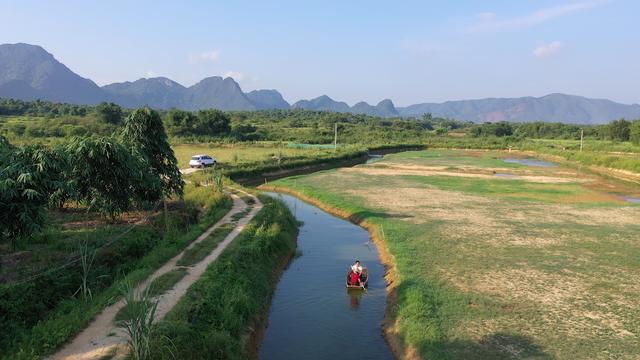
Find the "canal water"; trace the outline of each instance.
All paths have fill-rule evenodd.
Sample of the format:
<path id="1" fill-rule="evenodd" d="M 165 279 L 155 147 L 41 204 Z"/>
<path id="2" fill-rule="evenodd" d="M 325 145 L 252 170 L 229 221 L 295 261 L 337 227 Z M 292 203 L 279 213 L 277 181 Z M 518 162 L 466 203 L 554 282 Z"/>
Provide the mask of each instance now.
<path id="1" fill-rule="evenodd" d="M 393 359 L 392 353 L 382 335 L 381 323 L 384 316 L 386 301 L 384 270 L 368 232 L 364 229 L 349 222 L 335 217 L 292 196 L 271 193 L 270 196 L 283 200 L 302 223 L 298 239 L 298 250 L 302 255 L 293 259 L 279 281 L 272 301 L 267 327 L 260 350 L 260 359 L 270 360 L 303 359 Z M 358 258 L 369 270 L 369 286 L 367 291 L 346 291 L 345 280 L 347 269 Z"/>

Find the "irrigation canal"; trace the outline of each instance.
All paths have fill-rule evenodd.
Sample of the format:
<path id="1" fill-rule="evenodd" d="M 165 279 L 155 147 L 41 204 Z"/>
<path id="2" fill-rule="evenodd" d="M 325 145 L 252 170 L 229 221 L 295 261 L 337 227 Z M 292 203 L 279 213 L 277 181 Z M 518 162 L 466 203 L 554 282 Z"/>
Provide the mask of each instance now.
<path id="1" fill-rule="evenodd" d="M 329 214 L 292 196 L 282 194 L 268 193 L 283 200 L 302 223 L 298 239 L 298 250 L 302 255 L 293 259 L 279 281 L 271 305 L 268 321 L 259 355 L 261 359 L 335 359 L 393 359 L 392 353 L 382 334 L 381 323 L 384 316 L 386 301 L 384 270 L 375 247 L 365 229 Z M 367 291 L 347 291 L 345 287 L 346 271 L 356 258 L 369 268 L 369 286 Z"/>

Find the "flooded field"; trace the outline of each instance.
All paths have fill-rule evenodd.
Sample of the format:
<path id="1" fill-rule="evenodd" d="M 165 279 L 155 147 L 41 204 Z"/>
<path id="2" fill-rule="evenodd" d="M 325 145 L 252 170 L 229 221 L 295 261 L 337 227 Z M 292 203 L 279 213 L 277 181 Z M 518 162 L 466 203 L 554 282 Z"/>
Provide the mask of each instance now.
<path id="1" fill-rule="evenodd" d="M 507 163 L 518 164 L 526 166 L 547 167 L 554 167 L 558 166 L 556 163 L 540 160 L 532 158 L 504 158 L 503 161 Z"/>

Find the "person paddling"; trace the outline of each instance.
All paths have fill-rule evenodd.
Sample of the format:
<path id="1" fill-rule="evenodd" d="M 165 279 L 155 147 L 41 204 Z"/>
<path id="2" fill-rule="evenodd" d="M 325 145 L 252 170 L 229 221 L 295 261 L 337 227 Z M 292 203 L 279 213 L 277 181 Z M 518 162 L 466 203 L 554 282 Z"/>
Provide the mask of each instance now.
<path id="1" fill-rule="evenodd" d="M 350 285 L 355 286 L 357 286 L 360 280 L 360 278 L 359 274 L 354 271 L 351 271 L 349 275 Z"/>
<path id="2" fill-rule="evenodd" d="M 353 272 L 358 274 L 359 275 L 361 274 L 363 269 L 359 260 L 356 260 L 354 264 L 351 267 L 351 268 Z"/>

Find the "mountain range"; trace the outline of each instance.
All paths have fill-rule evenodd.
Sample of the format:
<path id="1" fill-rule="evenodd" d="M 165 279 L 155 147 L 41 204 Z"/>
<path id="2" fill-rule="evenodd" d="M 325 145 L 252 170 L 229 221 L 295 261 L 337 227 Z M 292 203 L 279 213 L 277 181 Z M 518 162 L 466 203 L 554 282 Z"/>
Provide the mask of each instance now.
<path id="1" fill-rule="evenodd" d="M 640 118 L 640 104 L 626 105 L 603 99 L 594 99 L 557 93 L 540 97 L 494 98 L 416 104 L 405 107 L 396 107 L 390 99 L 384 99 L 374 106 L 364 102 L 359 102 L 352 106 L 324 95 L 308 100 L 302 100 L 290 105 L 277 90 L 256 90 L 245 93 L 234 79 L 215 76 L 206 78 L 188 88 L 166 77 L 142 78 L 132 82 L 114 83 L 100 87 L 91 80 L 77 75 L 40 46 L 20 43 L 0 45 L 0 97 L 27 100 L 42 100 L 80 104 L 96 104 L 106 100 L 127 107 L 137 107 L 146 105 L 159 109 L 179 108 L 187 110 L 214 108 L 225 110 L 301 109 L 321 111 L 331 111 L 387 117 L 420 117 L 427 112 L 435 116 L 478 122 L 515 121 L 534 121 L 538 120 L 588 124 L 604 123 L 614 119 L 623 118 L 633 119 Z"/>

